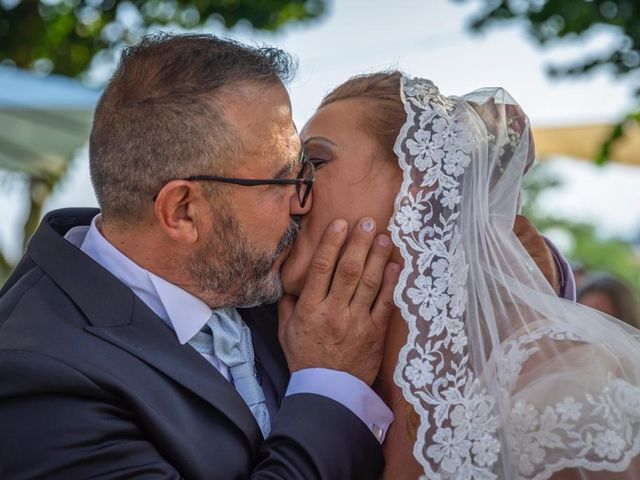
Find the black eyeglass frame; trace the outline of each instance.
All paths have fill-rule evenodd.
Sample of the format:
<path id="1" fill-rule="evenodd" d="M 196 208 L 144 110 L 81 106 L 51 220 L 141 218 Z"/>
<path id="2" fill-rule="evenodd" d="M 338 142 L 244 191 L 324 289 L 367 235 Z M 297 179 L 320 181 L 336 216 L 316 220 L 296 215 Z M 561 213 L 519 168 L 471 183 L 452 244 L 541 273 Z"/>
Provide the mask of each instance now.
<path id="1" fill-rule="evenodd" d="M 277 185 L 296 185 L 296 189 L 298 196 L 300 207 L 304 208 L 311 192 L 312 187 L 315 180 L 316 170 L 315 165 L 306 158 L 306 154 L 303 148 L 301 155 L 301 169 L 296 179 L 278 179 L 274 178 L 268 179 L 247 179 L 209 175 L 195 175 L 180 179 L 186 181 L 211 181 L 246 186 Z M 309 177 L 305 178 L 305 170 L 310 169 Z M 303 185 L 308 187 L 302 192 Z M 153 198 L 154 202 L 158 196 L 157 194 Z"/>

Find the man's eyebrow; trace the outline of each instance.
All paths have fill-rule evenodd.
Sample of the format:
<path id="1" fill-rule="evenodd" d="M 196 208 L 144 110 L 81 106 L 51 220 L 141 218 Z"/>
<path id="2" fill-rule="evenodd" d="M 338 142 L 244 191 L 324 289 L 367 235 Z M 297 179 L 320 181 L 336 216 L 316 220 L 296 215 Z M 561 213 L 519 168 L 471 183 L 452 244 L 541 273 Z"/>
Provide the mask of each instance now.
<path id="1" fill-rule="evenodd" d="M 296 155 L 295 159 L 285 164 L 276 174 L 274 178 L 278 179 L 288 177 L 291 173 L 295 171 L 299 164 L 299 159 L 302 152 L 302 147 L 303 149 L 302 143 L 297 156 Z"/>

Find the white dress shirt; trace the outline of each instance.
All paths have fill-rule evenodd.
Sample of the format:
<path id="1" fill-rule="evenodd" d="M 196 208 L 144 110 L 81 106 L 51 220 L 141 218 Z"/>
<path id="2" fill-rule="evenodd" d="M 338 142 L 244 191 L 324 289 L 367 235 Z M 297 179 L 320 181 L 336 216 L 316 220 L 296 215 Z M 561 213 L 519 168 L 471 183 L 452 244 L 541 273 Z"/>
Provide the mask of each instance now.
<path id="1" fill-rule="evenodd" d="M 173 329 L 180 344 L 185 344 L 204 326 L 211 315 L 211 308 L 201 300 L 186 291 L 139 266 L 105 239 L 99 230 L 100 215 L 96 215 L 90 226 L 74 227 L 68 232 L 65 238 L 106 269 L 127 286 L 159 317 Z M 369 386 L 357 378 L 347 373 L 323 368 L 311 368 L 294 372 L 291 376 L 285 396 L 300 393 L 314 393 L 333 399 L 348 408 L 364 422 L 381 443 L 389 426 L 393 420 L 393 414 Z M 230 381 L 230 376 L 227 366 L 213 355 L 201 354 L 208 361 Z"/>

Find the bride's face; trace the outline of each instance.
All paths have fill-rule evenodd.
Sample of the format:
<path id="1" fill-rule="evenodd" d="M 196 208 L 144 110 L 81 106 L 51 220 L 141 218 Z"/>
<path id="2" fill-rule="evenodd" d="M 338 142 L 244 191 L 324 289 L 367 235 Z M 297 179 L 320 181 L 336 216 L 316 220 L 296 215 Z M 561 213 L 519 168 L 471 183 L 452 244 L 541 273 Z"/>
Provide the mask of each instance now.
<path id="1" fill-rule="evenodd" d="M 305 282 L 309 266 L 322 234 L 331 221 L 338 218 L 347 220 L 351 229 L 363 216 L 375 219 L 378 232 L 385 232 L 392 213 L 395 196 L 400 187 L 402 175 L 392 152 L 383 151 L 369 131 L 365 128 L 366 112 L 360 100 L 351 99 L 331 103 L 317 111 L 302 130 L 301 137 L 306 146 L 309 159 L 315 163 L 317 169 L 316 180 L 313 187 L 313 204 L 311 212 L 303 217 L 300 231 L 292 251 L 281 270 L 284 289 L 288 294 L 299 295 Z"/>

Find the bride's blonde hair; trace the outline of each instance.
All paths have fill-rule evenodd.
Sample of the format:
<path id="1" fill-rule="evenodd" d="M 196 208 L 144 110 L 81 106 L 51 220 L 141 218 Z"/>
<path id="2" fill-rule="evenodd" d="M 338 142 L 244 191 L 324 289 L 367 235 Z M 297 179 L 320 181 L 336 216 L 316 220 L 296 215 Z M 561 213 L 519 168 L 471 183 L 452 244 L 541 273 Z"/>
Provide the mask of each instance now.
<path id="1" fill-rule="evenodd" d="M 402 73 L 395 70 L 391 70 L 368 74 L 356 75 L 338 86 L 325 96 L 320 105 L 320 109 L 331 103 L 343 100 L 363 100 L 363 105 L 366 113 L 364 117 L 364 126 L 368 131 L 378 142 L 382 149 L 391 159 L 395 160 L 393 149 L 396 139 L 405 120 L 406 116 L 400 96 L 400 88 Z"/>

